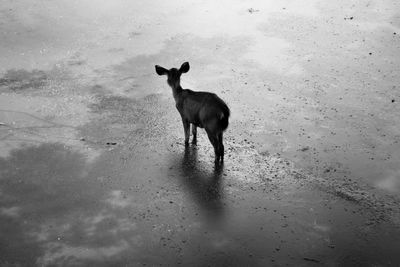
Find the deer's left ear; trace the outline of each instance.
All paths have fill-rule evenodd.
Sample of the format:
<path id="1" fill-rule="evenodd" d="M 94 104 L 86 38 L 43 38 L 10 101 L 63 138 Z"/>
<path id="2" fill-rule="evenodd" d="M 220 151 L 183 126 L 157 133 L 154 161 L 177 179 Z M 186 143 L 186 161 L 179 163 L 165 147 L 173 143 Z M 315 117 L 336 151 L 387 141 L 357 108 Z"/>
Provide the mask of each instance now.
<path id="1" fill-rule="evenodd" d="M 164 75 L 168 74 L 168 70 L 158 65 L 156 65 L 155 68 L 157 74 L 160 75 Z"/>
<path id="2" fill-rule="evenodd" d="M 179 70 L 181 73 L 187 73 L 189 71 L 190 67 L 189 63 L 187 62 L 186 62 L 182 64 Z"/>

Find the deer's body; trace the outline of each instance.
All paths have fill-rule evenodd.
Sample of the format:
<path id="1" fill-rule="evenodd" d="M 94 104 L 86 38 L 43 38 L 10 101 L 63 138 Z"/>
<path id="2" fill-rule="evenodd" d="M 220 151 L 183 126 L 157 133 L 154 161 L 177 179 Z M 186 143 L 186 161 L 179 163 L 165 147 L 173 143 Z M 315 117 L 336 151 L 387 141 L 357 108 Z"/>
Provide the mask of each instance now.
<path id="1" fill-rule="evenodd" d="M 183 89 L 180 97 L 176 99 L 176 107 L 181 115 L 182 118 L 189 121 L 192 124 L 197 127 L 213 130 L 212 128 L 218 129 L 223 131 L 228 127 L 229 110 L 225 103 L 215 94 L 207 92 L 197 92 L 187 89 Z M 209 124 L 215 119 L 216 125 Z M 221 119 L 226 118 L 225 121 Z"/>
<path id="2" fill-rule="evenodd" d="M 183 89 L 180 85 L 180 75 L 187 72 L 189 69 L 189 65 L 186 61 L 179 70 L 175 68 L 168 70 L 159 66 L 156 66 L 156 72 L 160 75 L 168 75 L 168 83 L 172 89 L 177 109 L 181 116 L 183 124 L 185 136 L 185 145 L 188 145 L 190 132 L 190 124 L 192 124 L 192 132 L 193 136 L 192 143 L 197 143 L 197 127 L 204 128 L 214 148 L 215 154 L 215 162 L 218 163 L 219 161 L 223 162 L 224 153 L 223 138 L 223 133 L 228 126 L 229 122 L 230 110 L 223 100 L 219 98 L 216 94 L 207 92 L 198 92 L 187 89 Z"/>

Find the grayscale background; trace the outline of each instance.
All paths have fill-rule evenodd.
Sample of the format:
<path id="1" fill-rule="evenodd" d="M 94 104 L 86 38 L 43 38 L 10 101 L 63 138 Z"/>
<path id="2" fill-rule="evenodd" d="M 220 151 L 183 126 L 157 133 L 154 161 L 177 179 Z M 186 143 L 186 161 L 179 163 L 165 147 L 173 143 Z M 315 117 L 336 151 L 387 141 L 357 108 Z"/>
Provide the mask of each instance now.
<path id="1" fill-rule="evenodd" d="M 0 266 L 360 266 L 400 266 L 400 230 L 400 2 L 395 0 L 280 0 L 247 1 L 237 0 L 134 1 L 130 0 L 1 0 L 0 5 Z M 199 129 L 198 146 L 185 149 L 182 124 L 165 77 L 158 76 L 153 67 L 157 64 L 167 68 L 178 67 L 185 61 L 190 62 L 191 70 L 182 76 L 181 83 L 184 88 L 217 93 L 231 108 L 230 126 L 225 133 L 225 165 L 221 172 L 215 171 L 213 150 L 204 131 Z"/>

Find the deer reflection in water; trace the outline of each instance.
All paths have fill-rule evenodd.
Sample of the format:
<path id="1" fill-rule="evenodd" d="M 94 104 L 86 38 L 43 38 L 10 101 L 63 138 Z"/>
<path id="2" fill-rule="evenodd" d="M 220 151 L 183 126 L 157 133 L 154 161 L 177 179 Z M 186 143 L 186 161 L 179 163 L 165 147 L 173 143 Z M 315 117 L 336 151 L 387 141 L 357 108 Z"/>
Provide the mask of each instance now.
<path id="1" fill-rule="evenodd" d="M 222 202 L 223 196 L 223 189 L 221 185 L 221 178 L 223 171 L 223 164 L 216 164 L 212 172 L 211 173 L 205 165 L 203 169 L 201 164 L 198 160 L 198 152 L 196 146 L 186 146 L 184 152 L 181 167 L 182 177 L 183 183 L 189 190 L 200 207 L 210 216 L 214 218 L 222 215 L 224 208 L 224 203 Z"/>

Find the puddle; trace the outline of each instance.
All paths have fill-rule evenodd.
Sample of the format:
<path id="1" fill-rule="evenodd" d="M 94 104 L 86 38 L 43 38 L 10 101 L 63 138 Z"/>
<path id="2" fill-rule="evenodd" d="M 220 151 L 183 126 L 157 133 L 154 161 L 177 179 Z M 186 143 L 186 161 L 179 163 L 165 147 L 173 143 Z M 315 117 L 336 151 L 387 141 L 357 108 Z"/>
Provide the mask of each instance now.
<path id="1" fill-rule="evenodd" d="M 391 171 L 386 171 L 387 175 L 383 175 L 383 177 L 377 180 L 376 185 L 377 187 L 388 191 L 392 193 L 399 193 L 400 191 L 400 170 L 389 170 Z M 381 173 L 384 174 L 384 172 Z"/>
<path id="2" fill-rule="evenodd" d="M 85 179 L 87 172 L 84 155 L 73 151 L 60 144 L 47 144 L 38 146 L 28 147 L 18 150 L 13 150 L 8 157 L 0 159 L 1 171 L 1 192 L 0 197 L 3 210 L 0 220 L 1 227 L 4 231 L 1 237 L 2 242 L 6 241 L 8 245 L 1 246 L 2 264 L 11 264 L 20 263 L 24 265 L 38 264 L 43 254 L 43 249 L 49 243 L 56 244 L 66 237 L 66 233 L 73 228 L 74 220 L 69 219 L 79 214 L 85 213 L 94 200 L 103 194 L 99 187 L 91 181 Z M 68 238 L 74 239 L 72 232 Z M 11 215 L 10 210 L 15 210 Z M 4 209 L 9 211 L 4 213 Z M 22 251 L 30 251 L 25 253 Z"/>
<path id="3" fill-rule="evenodd" d="M 12 150 L 8 156 L 0 159 L 0 225 L 5 231 L 0 237 L 0 241 L 13 240 L 0 248 L 3 263 L 11 264 L 60 265 L 88 265 L 105 266 L 110 264 L 155 265 L 161 263 L 169 265 L 204 265 L 211 261 L 222 266 L 236 264 L 262 266 L 275 262 L 291 264 L 301 264 L 311 259 L 324 263 L 362 263 L 366 260 L 352 255 L 371 249 L 367 244 L 379 244 L 369 258 L 380 264 L 395 259 L 391 251 L 380 254 L 383 247 L 379 232 L 367 230 L 378 222 L 367 225 L 364 218 L 375 218 L 369 209 L 362 208 L 357 201 L 351 202 L 320 191 L 304 187 L 305 177 L 295 178 L 287 162 L 281 159 L 257 154 L 251 144 L 237 140 L 235 136 L 226 137 L 227 152 L 225 166 L 219 169 L 213 168 L 212 148 L 203 132 L 199 132 L 198 147 L 185 148 L 181 143 L 182 131 L 176 125 L 180 120 L 167 119 L 175 110 L 167 111 L 163 98 L 150 96 L 139 101 L 121 97 L 105 97 L 92 111 L 104 116 L 104 125 L 111 125 L 134 119 L 146 121 L 140 130 L 122 140 L 126 143 L 100 155 L 89 162 L 84 154 L 62 144 L 45 144 Z M 359 249 L 349 250 L 354 242 L 361 244 Z M 87 131 L 88 138 L 102 132 Z M 396 242 L 395 238 L 385 237 L 385 242 Z M 390 224 L 390 220 L 377 220 L 383 225 Z M 117 116 L 122 108 L 125 116 Z M 154 116 L 158 112 L 165 112 L 160 116 Z"/>
<path id="4" fill-rule="evenodd" d="M 41 88 L 45 85 L 47 81 L 47 77 L 44 71 L 36 70 L 31 71 L 21 70 L 8 70 L 0 80 L 0 87 L 4 86 L 13 91 L 19 90 L 30 89 L 34 89 Z"/>
<path id="5" fill-rule="evenodd" d="M 177 161 L 178 162 L 173 161 L 170 168 L 171 172 L 169 175 L 172 179 L 176 177 L 176 173 L 178 170 L 180 181 L 178 181 L 184 185 L 184 191 L 193 198 L 193 201 L 198 204 L 199 212 L 207 214 L 207 220 L 211 221 L 214 224 L 218 224 L 220 220 L 222 220 L 223 216 L 227 211 L 223 201 L 224 196 L 223 179 L 223 166 L 214 166 L 212 169 L 212 164 L 204 164 L 198 157 L 198 150 L 196 146 L 192 146 L 188 148 L 185 148 L 183 154 L 181 162 Z"/>
<path id="6" fill-rule="evenodd" d="M 268 114 L 264 121 L 251 131 L 261 152 L 278 153 L 294 162 L 297 166 L 308 170 L 316 176 L 340 180 L 349 178 L 375 188 L 383 194 L 396 195 L 399 191 L 397 169 L 399 154 L 399 131 L 392 126 L 397 125 L 398 117 L 392 116 L 398 113 L 398 106 L 393 104 L 398 96 L 398 91 L 394 86 L 397 82 L 392 75 L 397 62 L 386 60 L 395 56 L 396 44 L 392 31 L 385 28 L 363 28 L 364 21 L 357 14 L 362 14 L 363 18 L 370 17 L 371 23 L 385 24 L 392 22 L 394 3 L 371 3 L 369 7 L 358 5 L 346 7 L 342 12 L 348 13 L 346 17 L 354 16 L 353 20 L 336 19 L 341 13 L 335 5 L 318 5 L 322 16 L 333 15 L 332 19 L 322 20 L 315 17 L 292 18 L 274 17 L 259 28 L 267 34 L 298 45 L 288 53 L 303 59 L 301 66 L 304 74 L 297 77 L 268 77 L 267 81 L 271 90 L 263 98 L 265 108 L 256 101 L 258 114 Z M 273 25 L 287 25 L 282 28 L 274 28 Z M 257 119 L 257 115 L 253 115 L 248 118 Z M 310 34 L 304 36 L 304 31 Z M 380 17 L 375 15 L 381 12 Z"/>
<path id="7" fill-rule="evenodd" d="M 69 96 L 51 97 L 34 96 L 4 93 L 0 95 L 0 123 L 0 156 L 6 157 L 10 151 L 25 144 L 39 144 L 49 142 L 60 142 L 74 147 L 79 150 L 84 152 L 90 158 L 95 158 L 98 154 L 98 152 L 87 146 L 80 139 L 78 126 L 82 125 L 88 121 L 89 117 L 87 106 L 88 97 L 80 97 L 76 96 L 73 100 Z"/>
<path id="8" fill-rule="evenodd" d="M 292 75 L 296 76 L 304 74 L 304 71 L 300 64 L 295 61 L 287 52 L 289 49 L 293 49 L 293 45 L 286 40 L 274 37 L 264 37 L 262 38 L 258 38 L 252 42 L 249 46 L 249 51 L 244 54 L 244 57 L 257 63 L 261 66 L 267 70 L 278 74 L 291 76 Z"/>
<path id="9" fill-rule="evenodd" d="M 298 74 L 302 68 L 295 66 L 290 69 L 292 61 L 286 62 L 288 55 L 281 50 L 283 39 L 276 43 L 277 38 L 273 36 L 266 38 L 260 37 L 259 25 L 273 15 L 280 14 L 285 15 L 311 17 L 318 16 L 317 1 L 305 1 L 300 5 L 291 2 L 277 3 L 273 1 L 261 1 L 245 3 L 233 3 L 229 2 L 215 3 L 206 3 L 188 2 L 178 6 L 166 4 L 158 1 L 144 5 L 122 1 L 116 1 L 111 4 L 101 1 L 92 2 L 88 1 L 60 1 L 56 3 L 45 3 L 40 1 L 31 9 L 27 9 L 20 3 L 9 2 L 6 8 L 1 9 L 4 16 L 1 22 L 6 25 L 8 30 L 2 33 L 2 39 L 6 41 L 5 45 L 0 49 L 0 54 L 7 64 L 2 66 L 1 72 L 11 68 L 38 69 L 47 69 L 61 60 L 68 60 L 70 65 L 77 68 L 77 73 L 84 71 L 90 74 L 97 69 L 106 67 L 111 64 L 118 64 L 128 57 L 156 54 L 164 49 L 166 40 L 173 39 L 177 36 L 190 34 L 202 38 L 212 38 L 223 35 L 229 38 L 243 38 L 250 40 L 251 52 L 246 57 L 270 68 L 270 71 L 276 71 L 276 63 L 282 64 L 284 71 L 279 68 L 279 72 Z M 273 55 L 275 64 L 266 64 L 268 55 Z M 214 23 L 219 17 L 224 17 L 225 23 Z M 251 14 L 247 11 L 251 8 L 258 9 L 257 13 Z M 76 59 L 77 54 L 85 55 L 84 59 Z M 57 31 L 50 27 L 48 25 L 57 25 Z M 193 23 L 195 17 L 202 17 Z M 185 27 L 181 27 L 183 21 L 185 21 Z"/>
<path id="10" fill-rule="evenodd" d="M 344 137 L 339 131 L 335 130 L 338 134 L 334 137 L 329 133 L 332 130 L 310 127 L 303 136 L 301 130 L 304 125 L 296 125 L 296 123 L 292 123 L 288 125 L 282 123 L 278 126 L 283 128 L 285 133 L 277 132 L 269 133 L 257 133 L 254 137 L 255 141 L 264 145 L 259 147 L 259 152 L 267 151 L 270 153 L 277 153 L 290 160 L 294 163 L 296 167 L 307 170 L 314 175 L 320 177 L 325 177 L 328 179 L 345 180 L 349 178 L 362 183 L 378 188 L 383 189 L 388 193 L 395 194 L 399 192 L 398 184 L 400 180 L 397 170 L 395 156 L 397 152 L 395 148 L 384 145 L 375 145 L 372 147 L 367 147 L 363 145 L 357 135 Z M 350 132 L 348 127 L 346 133 Z"/>

